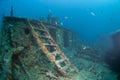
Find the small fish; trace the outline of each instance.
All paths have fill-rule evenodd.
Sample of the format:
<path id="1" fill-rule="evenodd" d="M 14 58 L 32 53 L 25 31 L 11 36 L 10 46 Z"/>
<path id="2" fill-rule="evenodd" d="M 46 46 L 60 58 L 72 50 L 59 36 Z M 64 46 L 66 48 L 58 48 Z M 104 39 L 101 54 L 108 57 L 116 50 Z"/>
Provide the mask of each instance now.
<path id="1" fill-rule="evenodd" d="M 94 12 L 90 12 L 92 16 L 96 16 Z"/>
<path id="2" fill-rule="evenodd" d="M 83 49 L 84 50 L 88 47 L 84 46 Z"/>
<path id="3" fill-rule="evenodd" d="M 68 19 L 68 16 L 64 16 L 64 19 Z"/>

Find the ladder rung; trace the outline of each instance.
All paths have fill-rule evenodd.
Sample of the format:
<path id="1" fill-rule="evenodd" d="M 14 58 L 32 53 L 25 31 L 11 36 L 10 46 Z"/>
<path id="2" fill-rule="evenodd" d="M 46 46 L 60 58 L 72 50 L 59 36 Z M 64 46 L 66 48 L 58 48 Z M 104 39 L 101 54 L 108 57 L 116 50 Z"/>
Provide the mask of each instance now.
<path id="1" fill-rule="evenodd" d="M 54 55 L 60 55 L 60 52 L 58 51 L 52 51 L 54 52 L 50 52 L 49 54 Z M 64 60 L 65 62 L 65 59 Z"/>
<path id="2" fill-rule="evenodd" d="M 58 49 L 58 55 L 61 55 L 62 54 Z"/>
<path id="3" fill-rule="evenodd" d="M 46 32 L 46 30 L 35 27 L 33 27 L 34 29 Z"/>
<path id="4" fill-rule="evenodd" d="M 57 46 L 54 44 L 44 43 L 45 46 Z"/>
<path id="5" fill-rule="evenodd" d="M 58 54 L 58 51 L 54 51 L 52 52 L 48 53 L 55 56 L 59 55 Z"/>
<path id="6" fill-rule="evenodd" d="M 45 38 L 50 39 L 50 37 L 48 36 L 40 36 L 41 38 Z"/>
<path id="7" fill-rule="evenodd" d="M 64 59 L 59 59 L 61 60 L 57 60 L 56 63 L 58 64 L 64 62 Z"/>

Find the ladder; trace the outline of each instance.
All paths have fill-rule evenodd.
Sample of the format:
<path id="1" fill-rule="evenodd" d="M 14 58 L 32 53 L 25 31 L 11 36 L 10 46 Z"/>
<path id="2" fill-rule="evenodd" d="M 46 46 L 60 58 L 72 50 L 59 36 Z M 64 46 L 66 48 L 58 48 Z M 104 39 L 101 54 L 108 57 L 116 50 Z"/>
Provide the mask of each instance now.
<path id="1" fill-rule="evenodd" d="M 41 49 L 43 52 L 47 57 L 53 64 L 64 77 L 68 77 L 74 74 L 75 72 L 76 74 L 76 71 L 73 66 L 70 62 L 69 60 L 60 49 L 59 47 L 53 39 L 45 26 L 42 22 L 36 24 L 38 25 L 37 27 L 33 25 L 32 24 L 28 18 L 27 21 L 29 25 L 31 32 L 36 41 L 38 45 Z"/>

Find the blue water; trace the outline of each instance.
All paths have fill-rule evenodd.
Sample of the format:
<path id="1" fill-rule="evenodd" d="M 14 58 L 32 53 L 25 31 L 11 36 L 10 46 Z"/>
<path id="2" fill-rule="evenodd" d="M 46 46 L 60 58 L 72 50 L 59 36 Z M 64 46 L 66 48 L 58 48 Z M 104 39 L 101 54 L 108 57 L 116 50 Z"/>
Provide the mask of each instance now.
<path id="1" fill-rule="evenodd" d="M 102 36 L 108 36 L 120 28 L 120 0 L 0 0 L 0 23 L 1 25 L 2 16 L 3 12 L 7 17 L 9 15 L 11 6 L 13 6 L 14 10 L 14 16 L 31 18 L 38 19 L 41 17 L 46 17 L 49 12 L 52 13 L 52 16 L 57 16 L 66 28 L 69 28 L 75 31 L 80 35 L 81 39 L 91 43 L 92 42 L 97 42 L 101 37 Z M 65 18 L 66 17 L 68 18 Z"/>

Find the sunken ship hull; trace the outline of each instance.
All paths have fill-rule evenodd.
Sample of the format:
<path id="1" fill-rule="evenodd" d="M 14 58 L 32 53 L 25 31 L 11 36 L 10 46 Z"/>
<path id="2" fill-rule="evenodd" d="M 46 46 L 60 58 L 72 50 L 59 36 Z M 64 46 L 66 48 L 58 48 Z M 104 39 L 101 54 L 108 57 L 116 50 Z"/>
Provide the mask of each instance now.
<path id="1" fill-rule="evenodd" d="M 112 71 L 107 68 L 108 67 L 101 59 L 102 56 L 100 54 L 101 52 L 97 49 L 92 48 L 88 46 L 83 45 L 80 40 L 80 39 L 76 33 L 68 29 L 61 27 L 63 26 L 56 25 L 55 18 L 52 23 L 43 21 L 14 17 L 4 17 L 3 19 L 2 28 L 0 34 L 0 80 L 116 80 L 116 75 L 113 74 Z M 113 78 L 109 78 L 112 74 Z"/>

